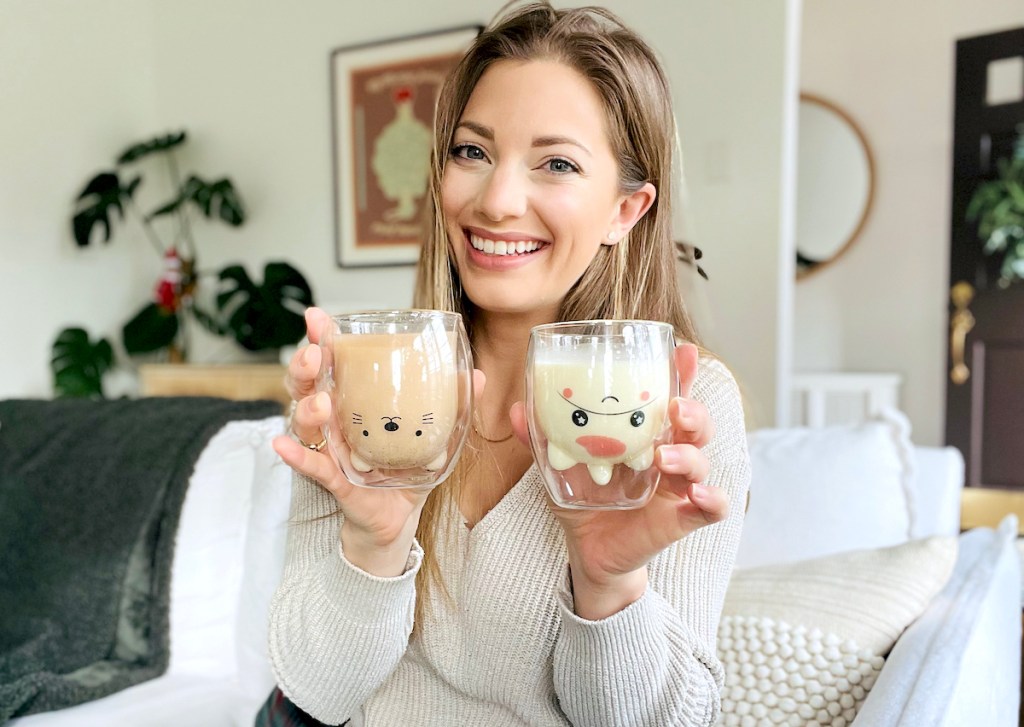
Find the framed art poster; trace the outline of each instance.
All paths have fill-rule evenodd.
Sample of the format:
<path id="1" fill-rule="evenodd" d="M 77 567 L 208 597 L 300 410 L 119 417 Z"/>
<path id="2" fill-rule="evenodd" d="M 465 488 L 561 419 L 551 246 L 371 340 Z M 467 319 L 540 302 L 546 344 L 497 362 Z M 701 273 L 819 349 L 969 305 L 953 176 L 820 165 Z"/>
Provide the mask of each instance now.
<path id="1" fill-rule="evenodd" d="M 423 223 L 429 177 L 434 111 L 443 80 L 481 29 L 479 25 L 335 49 L 331 54 L 332 118 L 336 247 L 338 264 L 342 267 L 404 265 L 416 263 L 424 231 Z"/>

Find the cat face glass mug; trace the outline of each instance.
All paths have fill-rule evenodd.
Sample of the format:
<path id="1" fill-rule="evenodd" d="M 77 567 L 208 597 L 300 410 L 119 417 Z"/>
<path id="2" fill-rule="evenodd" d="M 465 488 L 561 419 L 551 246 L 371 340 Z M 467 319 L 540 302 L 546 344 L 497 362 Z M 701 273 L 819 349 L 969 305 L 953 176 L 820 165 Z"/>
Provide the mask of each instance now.
<path id="1" fill-rule="evenodd" d="M 324 357 L 316 389 L 330 392 L 333 410 L 324 430 L 330 452 L 347 478 L 357 486 L 391 488 L 431 488 L 442 482 L 451 473 L 468 433 L 472 403 L 472 358 L 460 315 L 441 311 L 411 310 L 370 312 L 332 316 L 321 335 L 320 346 Z"/>

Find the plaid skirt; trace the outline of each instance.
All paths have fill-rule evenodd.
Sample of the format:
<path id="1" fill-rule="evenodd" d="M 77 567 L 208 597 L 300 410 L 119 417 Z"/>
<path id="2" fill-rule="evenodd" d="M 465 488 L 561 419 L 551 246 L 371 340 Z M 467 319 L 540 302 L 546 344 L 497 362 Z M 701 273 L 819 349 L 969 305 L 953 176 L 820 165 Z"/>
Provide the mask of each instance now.
<path id="1" fill-rule="evenodd" d="M 312 717 L 297 707 L 276 686 L 273 690 L 255 718 L 254 727 L 334 727 Z M 342 727 L 350 722 L 347 721 L 336 727 Z"/>

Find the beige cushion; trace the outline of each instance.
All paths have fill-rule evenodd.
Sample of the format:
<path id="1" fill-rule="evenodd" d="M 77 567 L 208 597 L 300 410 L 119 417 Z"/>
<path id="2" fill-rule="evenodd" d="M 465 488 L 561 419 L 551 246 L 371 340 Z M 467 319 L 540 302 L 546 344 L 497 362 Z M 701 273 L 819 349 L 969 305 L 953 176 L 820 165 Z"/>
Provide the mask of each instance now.
<path id="1" fill-rule="evenodd" d="M 847 725 L 853 719 L 883 666 L 884 658 L 905 628 L 918 617 L 947 581 L 956 561 L 957 541 L 956 537 L 933 537 L 890 547 L 841 553 L 803 562 L 738 570 L 730 582 L 718 635 L 718 649 L 726 674 L 720 725 Z"/>

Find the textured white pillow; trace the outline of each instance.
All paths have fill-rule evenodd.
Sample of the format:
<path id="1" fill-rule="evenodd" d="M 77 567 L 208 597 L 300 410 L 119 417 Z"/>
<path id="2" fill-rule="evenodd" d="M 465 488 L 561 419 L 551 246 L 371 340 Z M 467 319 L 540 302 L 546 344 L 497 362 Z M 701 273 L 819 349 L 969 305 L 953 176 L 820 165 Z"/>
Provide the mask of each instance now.
<path id="1" fill-rule="evenodd" d="M 808 559 L 844 551 L 893 545 L 909 540 L 911 503 L 908 498 L 913 476 L 913 448 L 909 438 L 910 425 L 905 416 L 892 410 L 879 419 L 856 425 L 833 426 L 817 429 L 800 428 L 766 429 L 751 432 L 748 437 L 752 476 L 749 503 L 735 567 L 743 568 Z"/>
<path id="2" fill-rule="evenodd" d="M 881 670 L 886 655 L 905 628 L 922 613 L 950 576 L 956 559 L 958 540 L 951 535 L 908 542 L 894 547 L 847 552 L 803 562 L 735 571 L 729 586 L 718 633 L 718 653 L 726 673 L 719 724 L 824 725 L 843 727 L 852 721 Z"/>

